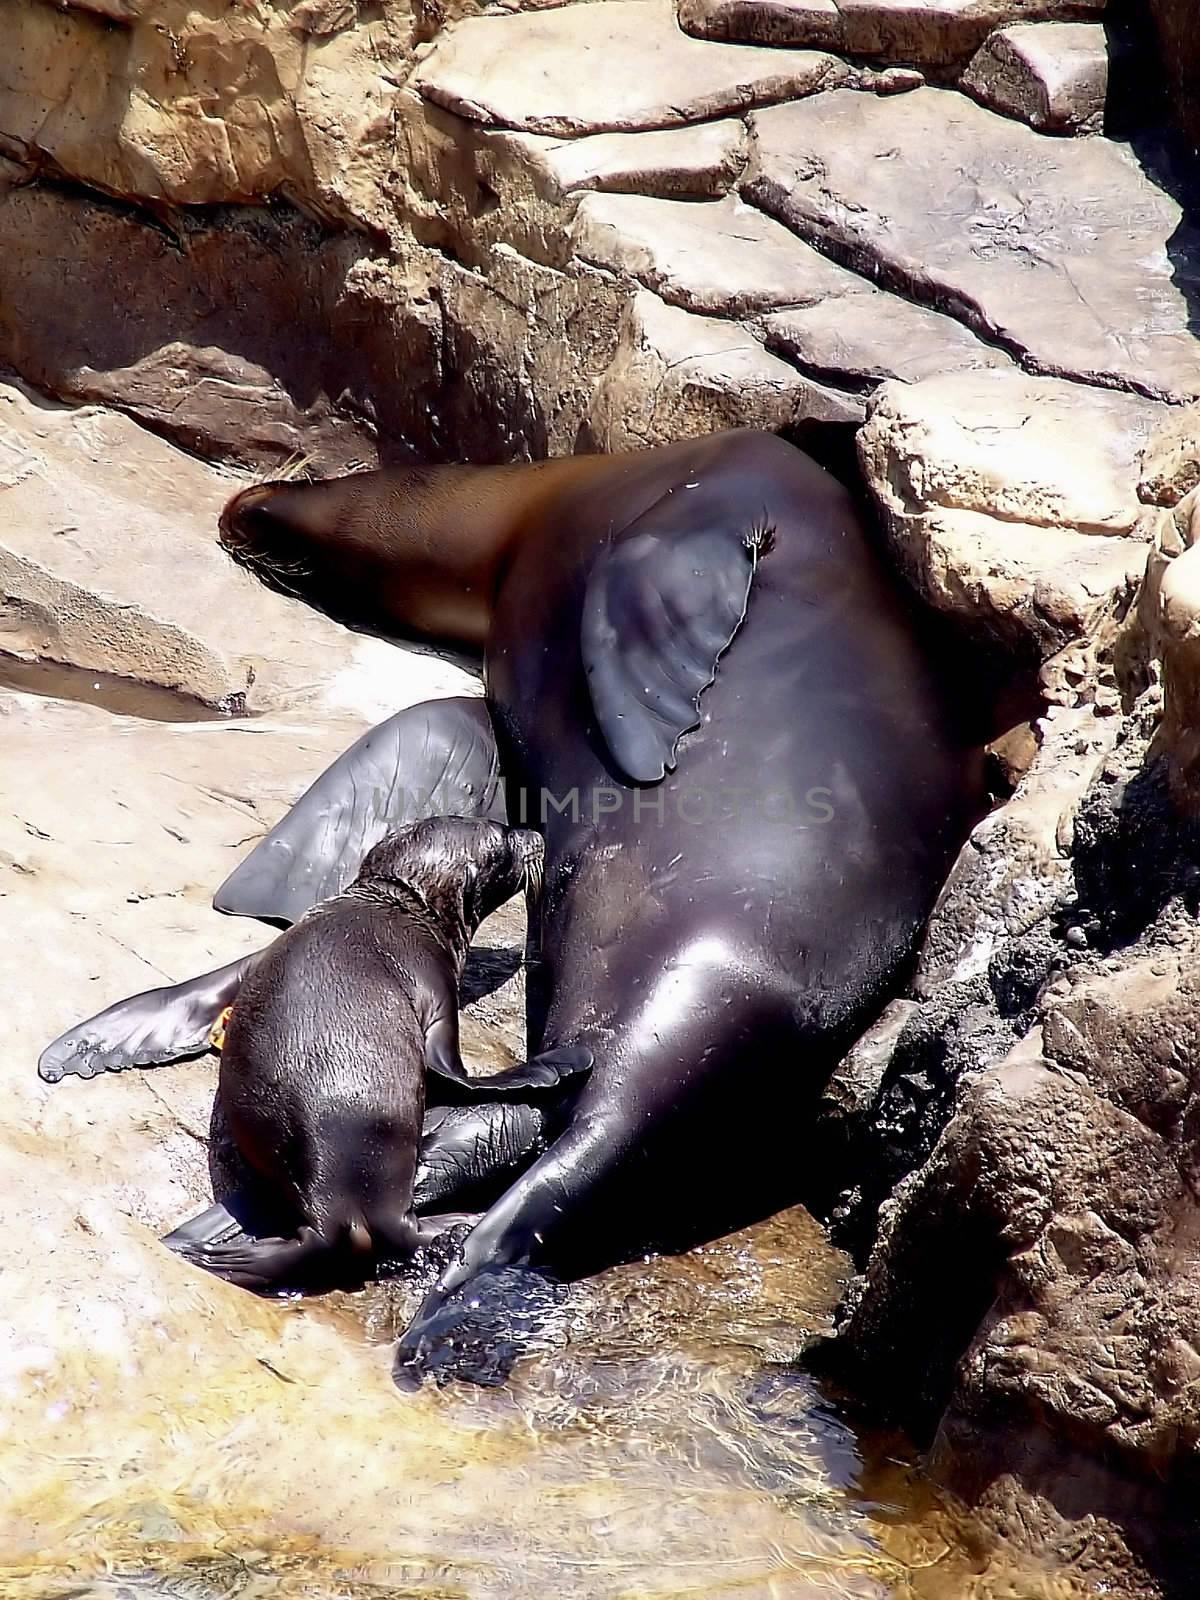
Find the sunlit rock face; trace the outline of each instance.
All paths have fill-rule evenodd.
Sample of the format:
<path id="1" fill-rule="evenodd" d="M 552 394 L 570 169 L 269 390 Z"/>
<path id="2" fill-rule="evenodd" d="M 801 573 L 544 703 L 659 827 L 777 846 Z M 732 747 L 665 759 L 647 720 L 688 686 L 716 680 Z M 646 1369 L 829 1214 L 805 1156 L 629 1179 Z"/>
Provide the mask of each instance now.
<path id="1" fill-rule="evenodd" d="M 1108 55 L 1106 34 L 1099 24 L 1060 23 L 1039 25 L 1021 24 L 996 30 L 977 51 L 963 77 L 962 86 L 985 105 L 1026 122 L 1041 132 L 1101 133 L 1108 89 Z"/>
<path id="2" fill-rule="evenodd" d="M 827 1323 L 845 1266 L 802 1224 L 597 1290 L 574 1327 L 608 1328 L 628 1305 L 663 1296 L 693 1330 L 719 1300 L 716 1333 L 644 1328 L 645 1344 L 535 1361 L 515 1402 L 423 1397 L 398 1417 L 382 1349 L 362 1338 L 362 1307 L 268 1307 L 184 1272 L 153 1235 L 207 1201 L 208 1064 L 47 1090 L 30 1075 L 38 1045 L 106 1000 L 233 958 L 261 935 L 208 911 L 210 890 L 328 759 L 374 718 L 429 694 L 479 689 L 461 668 L 349 633 L 228 565 L 212 544 L 216 508 L 249 471 L 331 473 L 412 457 L 493 460 L 645 445 L 731 426 L 769 427 L 858 468 L 897 566 L 927 605 L 1043 697 L 993 752 L 1010 798 L 981 823 L 953 872 L 908 991 L 833 1080 L 817 1133 L 845 1149 L 844 1185 L 826 1207 L 860 1267 L 835 1343 L 880 1402 L 904 1397 L 942 1472 L 980 1508 L 969 1547 L 979 1593 L 1159 1593 L 1168 1583 L 1174 1488 L 1194 1471 L 1192 1079 L 1198 596 L 1196 250 L 1188 209 L 1143 152 L 1103 134 L 1108 62 L 1101 0 L 679 0 L 524 6 L 317 0 L 216 10 L 133 0 L 0 0 L 0 359 L 32 386 L 0 389 L 0 645 L 2 940 L 11 1006 L 0 1059 L 10 1117 L 0 1153 L 7 1207 L 4 1480 L 17 1484 L 11 1553 L 27 1586 L 99 1581 L 79 1541 L 133 1572 L 173 1546 L 192 1581 L 229 1588 L 205 1563 L 219 1547 L 244 1568 L 270 1528 L 272 1584 L 386 1583 L 484 1594 L 522 1549 L 529 1592 L 675 1592 L 703 1571 L 714 1592 L 769 1593 L 783 1581 L 883 1597 L 941 1558 L 946 1524 L 912 1506 L 904 1536 L 873 1521 L 845 1484 L 901 1496 L 803 1396 L 758 1393 L 739 1347 L 782 1360 Z M 471 1002 L 468 1041 L 482 1065 L 522 1050 L 518 928 L 492 933 L 516 978 Z M 1195 131 L 1188 5 L 1155 0 L 1163 92 L 1146 110 Z M 668 1448 L 639 1462 L 637 1413 L 647 1406 Z M 1004 1567 L 1022 1542 L 1045 1568 L 1036 1580 Z M 374 1301 L 367 1323 L 385 1341 L 397 1311 Z M 532 1534 L 513 1477 L 544 1508 Z M 728 1565 L 731 1524 L 748 1558 Z"/>

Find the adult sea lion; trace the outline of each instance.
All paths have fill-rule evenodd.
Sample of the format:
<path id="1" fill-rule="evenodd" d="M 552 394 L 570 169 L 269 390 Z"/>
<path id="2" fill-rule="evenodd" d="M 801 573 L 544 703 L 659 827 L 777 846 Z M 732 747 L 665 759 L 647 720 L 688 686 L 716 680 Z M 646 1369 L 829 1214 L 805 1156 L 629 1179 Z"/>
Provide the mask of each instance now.
<path id="1" fill-rule="evenodd" d="M 352 886 L 309 910 L 261 956 L 241 986 L 222 1049 L 218 1094 L 232 1140 L 264 1193 L 260 1210 L 283 1210 L 294 1230 L 286 1237 L 220 1237 L 229 1213 L 220 1205 L 169 1236 L 167 1242 L 197 1264 L 233 1282 L 259 1289 L 335 1280 L 382 1259 L 402 1259 L 413 1252 L 422 1234 L 411 1208 L 429 1074 L 443 1098 L 472 1098 L 480 1087 L 464 1070 L 458 1044 L 458 986 L 469 943 L 480 922 L 521 888 L 537 888 L 543 844 L 537 833 L 484 820 L 435 818 L 401 828 L 370 849 Z M 486 1080 L 488 1096 L 530 1093 L 590 1065 L 590 1056 L 579 1052 L 520 1065 Z"/>
<path id="2" fill-rule="evenodd" d="M 542 1048 L 590 1048 L 596 1061 L 558 1137 L 485 1212 L 398 1346 L 397 1374 L 423 1365 L 444 1328 L 444 1302 L 486 1268 L 527 1262 L 579 1273 L 654 1246 L 691 1244 L 802 1197 L 817 1155 L 804 1142 L 804 1116 L 835 1062 L 897 984 L 954 854 L 983 805 L 980 752 L 962 735 L 911 614 L 844 488 L 794 447 L 769 434 L 736 431 L 629 454 L 495 468 L 436 467 L 250 490 L 231 502 L 222 538 L 244 561 L 305 572 L 391 629 L 480 644 L 511 819 L 541 829 L 546 851 L 540 939 L 547 989 Z M 319 803 L 288 817 L 217 893 L 222 908 L 267 914 L 288 888 L 270 853 L 337 862 L 349 830 L 325 825 L 335 793 L 347 815 L 357 805 L 352 763 Z M 121 1056 L 124 1024 L 117 1007 L 88 1026 L 102 1051 Z"/>

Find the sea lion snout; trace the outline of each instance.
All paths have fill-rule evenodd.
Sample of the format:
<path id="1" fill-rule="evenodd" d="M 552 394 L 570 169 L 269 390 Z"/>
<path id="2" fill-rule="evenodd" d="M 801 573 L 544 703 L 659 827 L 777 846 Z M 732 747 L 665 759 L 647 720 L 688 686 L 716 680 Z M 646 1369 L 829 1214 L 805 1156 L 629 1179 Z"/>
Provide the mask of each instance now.
<path id="1" fill-rule="evenodd" d="M 227 502 L 222 511 L 218 522 L 220 542 L 233 553 L 249 551 L 257 545 L 261 536 L 261 517 L 256 517 L 279 486 L 273 483 L 264 483 L 251 486 L 240 491 Z"/>

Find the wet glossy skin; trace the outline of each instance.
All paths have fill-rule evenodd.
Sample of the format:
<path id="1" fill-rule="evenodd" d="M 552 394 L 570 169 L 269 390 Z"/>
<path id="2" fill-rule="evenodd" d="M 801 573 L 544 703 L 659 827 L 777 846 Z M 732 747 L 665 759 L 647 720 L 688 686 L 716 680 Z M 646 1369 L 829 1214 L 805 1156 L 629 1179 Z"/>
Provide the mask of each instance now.
<path id="1" fill-rule="evenodd" d="M 547 880 L 541 939 L 550 993 L 544 1045 L 591 1044 L 597 1064 L 563 1136 L 477 1226 L 444 1289 L 495 1261 L 545 1260 L 572 1271 L 656 1245 L 693 1242 L 804 1193 L 804 1111 L 841 1052 L 894 986 L 978 802 L 976 757 L 953 739 L 948 716 L 905 614 L 844 490 L 797 451 L 770 436 L 735 433 L 631 458 L 599 508 L 591 484 L 564 491 L 527 532 L 498 594 L 486 658 L 488 694 L 501 735 L 511 815 L 545 827 Z M 701 700 L 702 725 L 682 737 L 677 768 L 658 786 L 640 789 L 622 780 L 597 732 L 577 647 L 583 581 L 611 526 L 619 528 L 667 489 L 693 497 L 697 515 L 766 516 L 775 540 L 756 571 L 746 618 Z M 557 808 L 578 790 L 579 818 Z"/>
<path id="2" fill-rule="evenodd" d="M 741 431 L 621 456 L 571 459 L 522 468 L 434 468 L 248 491 L 225 513 L 223 538 L 253 565 L 304 565 L 398 633 L 448 634 L 461 644 L 483 641 L 488 695 L 512 821 L 543 828 L 547 882 L 540 933 L 547 1002 L 542 1048 L 588 1047 L 594 1062 L 557 1139 L 489 1208 L 400 1344 L 399 1368 L 421 1369 L 445 1300 L 489 1266 L 531 1262 L 578 1274 L 652 1248 L 694 1243 L 803 1197 L 820 1155 L 805 1142 L 806 1114 L 839 1055 L 894 990 L 955 852 L 982 805 L 980 756 L 961 739 L 912 622 L 844 489 L 799 451 L 770 435 Z M 296 915 L 296 885 L 346 871 L 348 840 L 363 833 L 360 772 L 349 752 L 287 818 L 219 893 L 221 907 L 267 917 Z M 116 1006 L 49 1047 L 44 1075 L 133 1064 L 125 1043 L 170 1007 L 185 1021 L 208 1004 L 220 974 Z M 664 759 L 675 766 L 657 783 L 626 733 L 643 726 L 657 667 L 677 667 L 696 635 L 720 641 L 702 677 L 697 726 L 677 717 Z M 612 590 L 600 631 L 587 635 L 585 612 L 597 567 L 629 552 L 633 532 L 638 556 Z M 437 774 L 444 809 L 446 761 L 432 727 L 459 742 L 465 719 L 447 708 L 420 736 L 421 767 Z M 462 799 L 463 815 L 488 789 L 486 750 Z"/>

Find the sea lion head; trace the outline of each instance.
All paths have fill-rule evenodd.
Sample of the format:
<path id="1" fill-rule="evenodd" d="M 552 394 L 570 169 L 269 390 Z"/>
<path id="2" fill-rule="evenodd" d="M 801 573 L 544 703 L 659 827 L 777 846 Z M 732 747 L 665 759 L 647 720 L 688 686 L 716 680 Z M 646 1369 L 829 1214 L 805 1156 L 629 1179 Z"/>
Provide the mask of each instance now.
<path id="1" fill-rule="evenodd" d="M 360 887 L 399 885 L 415 894 L 447 929 L 461 926 L 470 936 L 485 918 L 521 889 L 535 895 L 541 890 L 543 842 L 539 833 L 486 820 L 446 817 L 423 819 L 390 834 L 366 854 L 357 882 Z"/>

